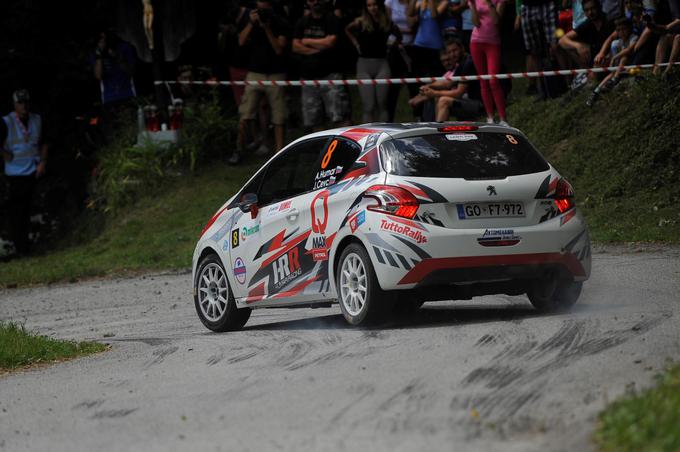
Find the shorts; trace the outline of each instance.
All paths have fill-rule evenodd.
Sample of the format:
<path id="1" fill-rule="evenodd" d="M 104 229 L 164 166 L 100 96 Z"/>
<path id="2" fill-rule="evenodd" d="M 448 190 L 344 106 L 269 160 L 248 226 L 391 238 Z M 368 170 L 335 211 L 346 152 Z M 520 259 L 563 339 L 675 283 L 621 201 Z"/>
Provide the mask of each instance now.
<path id="1" fill-rule="evenodd" d="M 321 125 L 326 117 L 332 122 L 336 123 L 345 120 L 349 119 L 351 108 L 348 93 L 346 87 L 342 85 L 337 85 L 333 86 L 302 86 L 302 103 L 303 123 L 305 127 L 312 127 Z M 319 78 L 325 80 L 342 80 L 341 73 L 332 73 L 325 77 Z"/>
<path id="2" fill-rule="evenodd" d="M 285 88 L 282 86 L 266 86 L 248 85 L 245 89 L 239 109 L 239 115 L 242 120 L 250 120 L 255 119 L 262 96 L 266 94 L 271 110 L 271 120 L 273 125 L 285 125 L 287 117 L 287 111 L 285 97 Z M 270 80 L 281 81 L 285 80 L 285 74 L 265 74 L 249 72 L 244 80 L 249 81 L 268 81 Z"/>
<path id="3" fill-rule="evenodd" d="M 546 4 L 535 6 L 522 5 L 520 14 L 522 30 L 526 49 L 533 54 L 537 54 L 547 49 L 547 44 L 551 45 L 557 43 L 556 29 L 557 27 L 557 13 L 554 2 L 552 1 Z"/>

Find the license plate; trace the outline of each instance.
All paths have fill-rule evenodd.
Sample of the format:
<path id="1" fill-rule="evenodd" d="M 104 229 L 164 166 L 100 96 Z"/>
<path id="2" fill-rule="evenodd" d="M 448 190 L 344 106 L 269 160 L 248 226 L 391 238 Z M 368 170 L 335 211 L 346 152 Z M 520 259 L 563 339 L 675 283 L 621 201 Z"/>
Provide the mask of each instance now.
<path id="1" fill-rule="evenodd" d="M 522 202 L 502 202 L 498 203 L 477 203 L 457 204 L 458 215 L 459 219 L 494 218 L 523 217 L 525 216 L 524 206 Z"/>

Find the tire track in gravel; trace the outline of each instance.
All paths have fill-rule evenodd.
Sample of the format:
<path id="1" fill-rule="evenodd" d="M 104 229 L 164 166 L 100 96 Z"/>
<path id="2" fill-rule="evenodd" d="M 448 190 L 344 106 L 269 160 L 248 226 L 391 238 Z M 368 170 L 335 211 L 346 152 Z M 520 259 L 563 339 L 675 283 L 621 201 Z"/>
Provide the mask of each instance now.
<path id="1" fill-rule="evenodd" d="M 501 425 L 509 419 L 516 418 L 520 411 L 542 398 L 550 380 L 554 373 L 564 369 L 587 356 L 595 355 L 617 346 L 658 326 L 666 318 L 663 314 L 638 320 L 630 327 L 600 332 L 600 322 L 587 319 L 572 319 L 564 321 L 558 330 L 542 343 L 532 340 L 506 346 L 485 364 L 473 370 L 464 377 L 460 384 L 473 394 L 462 396 L 453 396 L 450 406 L 455 412 L 462 408 L 466 416 L 463 421 L 472 422 L 467 414 L 472 410 L 483 413 L 485 417 Z M 488 335 L 483 335 L 477 342 L 477 346 L 487 346 L 491 341 Z"/>

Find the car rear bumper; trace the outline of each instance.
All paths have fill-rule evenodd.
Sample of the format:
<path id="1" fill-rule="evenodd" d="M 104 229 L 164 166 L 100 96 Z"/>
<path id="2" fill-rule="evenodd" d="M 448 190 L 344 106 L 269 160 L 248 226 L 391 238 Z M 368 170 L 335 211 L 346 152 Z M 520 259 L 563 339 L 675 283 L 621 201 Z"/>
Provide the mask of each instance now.
<path id="1" fill-rule="evenodd" d="M 525 280 L 557 277 L 577 281 L 589 279 L 591 263 L 590 241 L 585 222 L 580 212 L 574 211 L 537 225 L 502 230 L 503 234 L 493 235 L 497 231 L 482 229 L 454 229 L 407 221 L 398 223 L 410 227 L 407 235 L 393 227 L 388 230 L 380 227 L 385 215 L 371 214 L 371 230 L 381 230 L 380 234 L 366 234 L 378 281 L 384 290 L 405 289 L 499 281 Z M 568 215 L 568 222 L 562 219 Z"/>

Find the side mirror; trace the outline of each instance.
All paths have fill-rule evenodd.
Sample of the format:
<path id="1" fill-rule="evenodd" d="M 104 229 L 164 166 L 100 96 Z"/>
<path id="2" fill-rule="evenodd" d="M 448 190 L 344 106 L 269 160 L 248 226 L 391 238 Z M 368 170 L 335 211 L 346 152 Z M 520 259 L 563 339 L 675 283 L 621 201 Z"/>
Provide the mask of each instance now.
<path id="1" fill-rule="evenodd" d="M 241 197 L 241 201 L 238 203 L 238 207 L 245 213 L 251 211 L 252 207 L 257 205 L 257 195 L 253 193 L 246 193 Z"/>
<path id="2" fill-rule="evenodd" d="M 244 213 L 250 211 L 252 220 L 256 218 L 258 214 L 258 210 L 257 201 L 258 203 L 257 195 L 253 193 L 247 193 L 242 196 L 241 201 L 238 206 Z"/>

